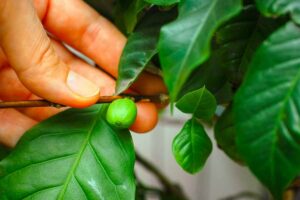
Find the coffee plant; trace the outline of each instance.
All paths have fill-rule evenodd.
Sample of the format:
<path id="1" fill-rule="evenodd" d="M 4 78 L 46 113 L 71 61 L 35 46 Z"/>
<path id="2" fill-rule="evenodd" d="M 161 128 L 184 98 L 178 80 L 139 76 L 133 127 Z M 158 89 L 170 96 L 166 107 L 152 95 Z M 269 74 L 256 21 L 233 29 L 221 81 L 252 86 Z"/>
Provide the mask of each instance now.
<path id="1" fill-rule="evenodd" d="M 174 138 L 172 146 L 174 157 L 179 165 L 188 173 L 195 174 L 202 169 L 212 150 L 212 143 L 204 128 L 204 124 L 213 124 L 217 144 L 230 158 L 240 164 L 248 167 L 264 186 L 268 188 L 274 199 L 281 200 L 284 193 L 300 173 L 300 0 L 143 0 L 90 0 L 86 1 L 113 22 L 128 38 L 119 65 L 119 76 L 117 80 L 116 94 L 122 94 L 131 86 L 143 71 L 153 72 L 162 76 L 169 92 L 171 111 L 175 107 L 184 113 L 190 114 L 190 118 Z M 102 104 L 83 109 L 70 109 L 40 123 L 26 133 L 18 143 L 16 147 L 8 152 L 4 148 L 1 154 L 3 158 L 0 164 L 0 200 L 7 200 L 51 200 L 57 199 L 96 200 L 100 199 L 111 200 L 132 200 L 136 198 L 136 183 L 134 173 L 135 153 L 129 129 L 119 129 L 108 123 L 106 119 L 108 104 Z M 224 113 L 216 112 L 216 108 L 224 108 Z"/>

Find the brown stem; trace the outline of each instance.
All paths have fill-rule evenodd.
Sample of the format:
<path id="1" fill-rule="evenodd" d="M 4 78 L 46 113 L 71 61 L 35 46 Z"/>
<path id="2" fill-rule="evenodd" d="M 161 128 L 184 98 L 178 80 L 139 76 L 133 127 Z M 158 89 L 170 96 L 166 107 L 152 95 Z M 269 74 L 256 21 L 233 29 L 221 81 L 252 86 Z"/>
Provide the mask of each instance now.
<path id="1" fill-rule="evenodd" d="M 243 191 L 239 193 L 234 195 L 223 198 L 220 200 L 235 200 L 247 198 L 248 200 L 248 198 L 251 199 L 263 200 L 264 198 L 258 194 L 248 191 Z"/>
<path id="2" fill-rule="evenodd" d="M 290 189 L 299 189 L 300 187 L 300 177 L 297 177 L 292 183 L 289 188 Z"/>
<path id="3" fill-rule="evenodd" d="M 284 194 L 283 199 L 286 200 L 294 200 L 295 198 L 295 192 L 292 190 L 287 190 Z"/>
<path id="4" fill-rule="evenodd" d="M 98 101 L 97 104 L 105 103 L 109 103 L 117 99 L 125 98 L 129 98 L 136 102 L 151 102 L 160 104 L 164 104 L 163 105 L 168 103 L 169 99 L 168 95 L 164 94 L 154 95 L 142 95 L 124 94 L 120 94 L 122 95 L 110 96 L 101 96 Z M 15 108 L 34 107 L 57 107 L 55 108 L 65 107 L 65 105 L 63 105 L 47 101 L 48 100 L 28 100 L 24 101 L 10 101 L 0 102 L 0 109 L 3 108 Z"/>
<path id="5" fill-rule="evenodd" d="M 166 177 L 155 167 L 149 162 L 136 152 L 136 160 L 141 164 L 147 169 L 155 175 L 159 180 L 165 188 L 165 189 L 170 190 L 172 188 L 172 184 L 171 181 L 169 181 L 167 177 Z"/>
<path id="6" fill-rule="evenodd" d="M 136 161 L 140 163 L 146 169 L 156 176 L 156 178 L 160 181 L 164 188 L 164 189 L 173 194 L 179 199 L 183 200 L 187 200 L 187 198 L 183 192 L 179 187 L 175 185 L 163 174 L 153 165 L 148 161 L 136 152 Z"/>

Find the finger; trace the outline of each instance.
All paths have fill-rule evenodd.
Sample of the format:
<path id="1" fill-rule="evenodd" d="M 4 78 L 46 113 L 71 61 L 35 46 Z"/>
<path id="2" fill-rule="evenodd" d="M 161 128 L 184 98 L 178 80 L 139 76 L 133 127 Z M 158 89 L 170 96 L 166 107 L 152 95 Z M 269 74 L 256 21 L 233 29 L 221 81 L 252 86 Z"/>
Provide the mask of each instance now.
<path id="1" fill-rule="evenodd" d="M 84 61 L 73 54 L 64 46 L 59 42 L 53 39 L 52 38 L 52 42 L 55 50 L 58 54 L 61 59 L 70 66 L 72 70 L 86 78 L 90 80 L 94 83 L 99 87 L 101 92 L 100 91 L 101 96 L 109 96 L 114 94 L 115 92 L 115 80 L 110 76 L 106 73 L 93 66 L 92 66 Z"/>
<path id="2" fill-rule="evenodd" d="M 19 80 L 15 72 L 10 67 L 7 67 L 0 69 L 0 97 L 2 100 L 9 101 L 34 100 L 39 99 L 42 99 L 34 95 L 26 88 L 23 85 Z M 29 108 L 27 109 L 20 109 L 19 111 L 23 113 L 33 119 L 39 121 L 43 120 L 61 111 L 62 111 L 62 109 L 50 108 Z"/>
<path id="3" fill-rule="evenodd" d="M 29 98 L 31 94 L 31 93 L 19 80 L 14 70 L 8 66 L 7 66 L 0 69 L 0 97 L 2 100 L 9 101 L 16 101 L 25 100 Z"/>
<path id="4" fill-rule="evenodd" d="M 0 42 L 4 52 L 11 66 L 13 67 L 21 81 L 30 91 L 38 95 L 51 101 L 75 107 L 81 107 L 89 105 L 97 101 L 99 94 L 99 88 L 89 80 L 72 71 L 70 71 L 68 66 L 60 60 L 55 51 L 35 12 L 33 5 L 31 5 L 31 1 L 2 0 L 0 4 Z"/>
<path id="5" fill-rule="evenodd" d="M 162 78 L 156 75 L 155 75 L 145 72 L 146 73 L 142 73 L 133 85 L 133 88 L 138 92 L 145 95 L 162 94 L 163 94 L 167 93 L 167 89 L 164 84 Z M 146 83 L 148 84 L 145 84 Z"/>
<path id="6" fill-rule="evenodd" d="M 52 39 L 53 46 L 55 50 L 61 59 L 70 66 L 73 71 L 94 82 L 100 89 L 102 96 L 108 96 L 114 94 L 115 82 L 110 76 L 94 67 L 91 66 L 82 60 L 78 58 L 71 53 L 62 45 L 59 42 Z M 53 108 L 48 108 L 43 107 L 41 108 L 30 108 L 22 109 L 21 111 L 28 116 L 38 121 L 42 121 L 62 111 L 66 110 L 66 108 L 59 108 L 61 109 Z M 28 99 L 32 100 L 41 99 L 34 95 L 33 95 Z M 1 85 L 0 87 L 1 90 Z M 1 84 L 1 80 L 0 83 Z"/>
<path id="7" fill-rule="evenodd" d="M 125 36 L 118 31 L 112 24 L 81 0 L 48 0 L 48 5 L 46 10 L 45 5 L 37 0 L 35 5 L 46 29 L 57 37 L 79 50 L 96 61 L 99 65 L 104 67 L 106 71 L 115 76 L 117 75 L 119 59 L 126 41 Z"/>
<path id="8" fill-rule="evenodd" d="M 13 109 L 0 109 L 0 118 L 1 122 L 0 131 L 0 141 L 5 145 L 11 147 L 15 146 L 20 137 L 30 128 L 36 124 L 37 122 L 34 120 L 17 111 Z"/>
<path id="9" fill-rule="evenodd" d="M 15 72 L 10 67 L 6 67 L 1 69 L 0 70 L 0 97 L 2 100 L 9 101 L 31 100 L 42 99 L 34 95 L 26 88 L 23 85 L 19 80 Z M 39 121 L 43 120 L 62 111 L 62 109 L 50 108 L 30 108 L 26 109 L 20 109 L 18 110 L 33 119 Z"/>
<path id="10" fill-rule="evenodd" d="M 137 133 L 145 133 L 153 129 L 156 125 L 158 121 L 158 113 L 156 108 L 154 104 L 145 102 L 140 102 L 136 104 L 137 106 L 137 117 L 134 123 L 129 129 Z"/>
<path id="11" fill-rule="evenodd" d="M 81 0 L 47 0 L 42 1 L 36 0 L 35 5 L 44 24 L 47 30 L 62 40 L 83 53 L 92 59 L 106 71 L 115 77 L 117 77 L 118 71 L 118 66 L 121 55 L 126 42 L 126 38 L 116 27 Z M 137 84 L 134 85 L 134 89 L 142 93 L 154 94 L 162 91 L 166 92 L 166 88 L 161 78 L 156 76 L 143 73 L 139 79 Z M 48 6 L 44 6 L 47 1 Z M 155 87 L 152 86 L 154 82 Z"/>

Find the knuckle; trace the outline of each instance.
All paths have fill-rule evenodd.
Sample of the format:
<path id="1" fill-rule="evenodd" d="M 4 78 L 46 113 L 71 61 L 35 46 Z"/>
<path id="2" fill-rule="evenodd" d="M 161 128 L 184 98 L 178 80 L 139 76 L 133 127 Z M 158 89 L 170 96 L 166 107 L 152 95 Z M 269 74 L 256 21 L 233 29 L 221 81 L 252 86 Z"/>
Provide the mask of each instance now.
<path id="1" fill-rule="evenodd" d="M 48 42 L 40 42 L 33 48 L 30 61 L 28 65 L 23 68 L 19 69 L 18 72 L 19 76 L 23 78 L 30 77 L 35 76 L 33 77 L 42 76 L 46 76 L 53 72 L 53 70 L 56 66 L 60 64 L 60 60 L 58 56 L 56 54 L 52 46 L 50 41 L 46 41 Z"/>
<path id="2" fill-rule="evenodd" d="M 95 42 L 103 37 L 103 35 L 101 35 L 102 30 L 101 23 L 100 23 L 96 20 L 94 23 L 90 24 L 83 28 L 82 34 L 81 34 L 80 38 L 81 38 L 80 42 L 80 46 L 90 46 L 88 47 L 92 48 L 96 45 L 92 45 L 96 43 Z"/>
<path id="3" fill-rule="evenodd" d="M 48 61 L 52 57 L 53 51 L 51 44 L 51 42 L 47 40 L 48 41 L 38 41 L 37 43 L 32 50 L 32 57 L 31 62 L 32 60 L 32 65 L 39 65 L 43 64 L 43 63 Z"/>

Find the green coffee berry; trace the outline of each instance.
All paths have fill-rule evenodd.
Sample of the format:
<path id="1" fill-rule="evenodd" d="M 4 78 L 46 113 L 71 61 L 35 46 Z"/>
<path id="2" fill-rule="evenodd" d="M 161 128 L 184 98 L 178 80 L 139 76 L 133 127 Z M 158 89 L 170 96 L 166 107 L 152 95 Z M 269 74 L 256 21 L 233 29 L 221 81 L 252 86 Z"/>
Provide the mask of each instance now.
<path id="1" fill-rule="evenodd" d="M 117 128 L 124 129 L 128 128 L 134 123 L 137 113 L 137 108 L 135 104 L 131 99 L 125 98 L 123 99 L 119 99 L 114 101 L 109 105 L 106 116 L 108 123 Z"/>

